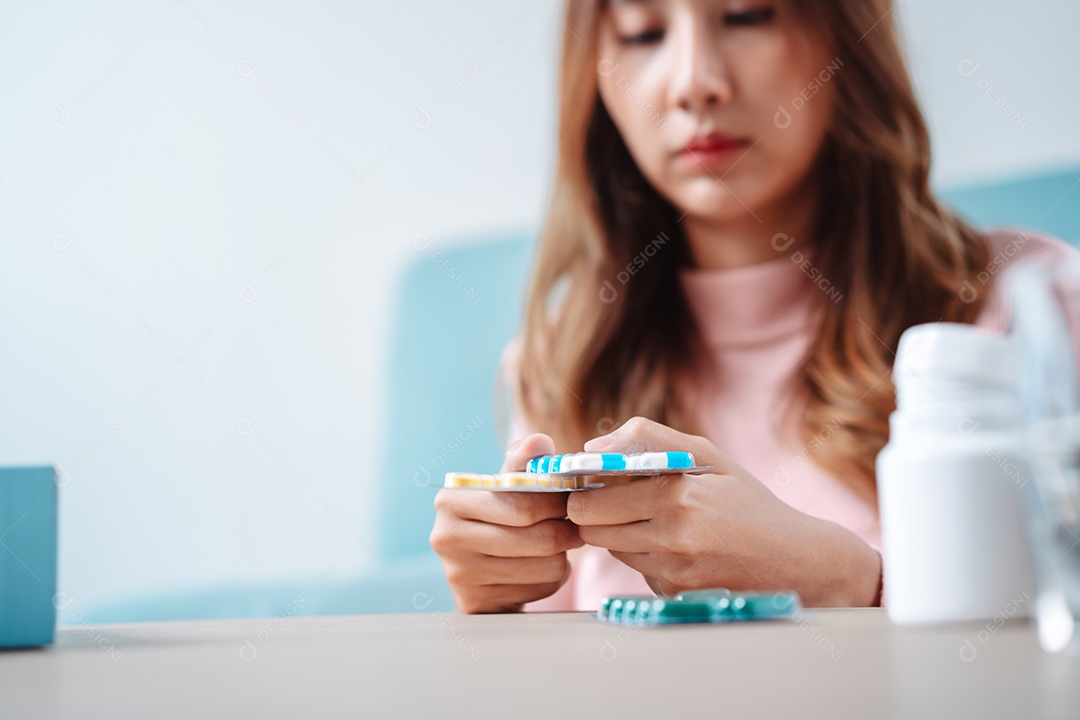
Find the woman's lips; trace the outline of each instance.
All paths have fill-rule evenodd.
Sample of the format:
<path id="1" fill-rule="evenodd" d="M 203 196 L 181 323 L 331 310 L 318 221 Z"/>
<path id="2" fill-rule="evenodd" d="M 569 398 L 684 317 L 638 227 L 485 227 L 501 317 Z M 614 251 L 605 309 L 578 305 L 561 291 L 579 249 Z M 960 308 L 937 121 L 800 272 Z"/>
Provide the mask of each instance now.
<path id="1" fill-rule="evenodd" d="M 679 162 L 690 165 L 711 165 L 728 159 L 746 148 L 748 144 L 746 140 L 737 138 L 717 137 L 712 137 L 688 143 L 678 155 Z"/>

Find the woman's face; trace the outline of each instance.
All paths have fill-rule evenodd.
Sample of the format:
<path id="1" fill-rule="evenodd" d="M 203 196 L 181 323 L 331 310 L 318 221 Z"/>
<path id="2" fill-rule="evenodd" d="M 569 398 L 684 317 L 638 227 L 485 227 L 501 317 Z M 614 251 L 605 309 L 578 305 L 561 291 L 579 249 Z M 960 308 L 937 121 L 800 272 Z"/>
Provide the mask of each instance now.
<path id="1" fill-rule="evenodd" d="M 600 96 L 642 173 L 683 214 L 709 222 L 723 223 L 768 215 L 783 217 L 784 209 L 808 193 L 806 179 L 826 135 L 833 109 L 833 75 L 843 69 L 827 48 L 784 14 L 780 5 L 770 0 L 610 0 L 600 23 L 598 77 Z"/>

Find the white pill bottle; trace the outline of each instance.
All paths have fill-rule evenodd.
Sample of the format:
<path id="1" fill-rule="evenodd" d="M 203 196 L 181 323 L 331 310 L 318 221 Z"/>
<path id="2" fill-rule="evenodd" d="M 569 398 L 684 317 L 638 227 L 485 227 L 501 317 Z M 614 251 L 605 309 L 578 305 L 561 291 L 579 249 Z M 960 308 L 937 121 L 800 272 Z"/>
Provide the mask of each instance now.
<path id="1" fill-rule="evenodd" d="M 1034 597 L 1032 573 L 1024 525 L 1021 488 L 1032 480 L 1023 455 L 1022 426 L 1017 383 L 1016 339 L 965 324 L 933 323 L 910 327 L 900 339 L 893 372 L 898 407 L 890 417 L 890 439 L 875 461 L 882 532 L 884 600 L 890 618 L 899 625 L 980 621 L 1027 616 Z"/>

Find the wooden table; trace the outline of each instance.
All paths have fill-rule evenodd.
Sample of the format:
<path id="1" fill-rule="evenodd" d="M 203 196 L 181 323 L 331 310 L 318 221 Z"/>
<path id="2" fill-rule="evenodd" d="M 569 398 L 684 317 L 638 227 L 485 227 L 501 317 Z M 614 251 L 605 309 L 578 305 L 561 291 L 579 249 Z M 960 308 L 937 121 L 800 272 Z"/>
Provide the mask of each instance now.
<path id="1" fill-rule="evenodd" d="M 261 717 L 440 718 L 758 718 L 1080 718 L 1080 658 L 1043 654 L 1026 622 L 916 630 L 894 627 L 880 609 L 807 611 L 799 622 L 635 628 L 604 624 L 583 613 L 471 616 L 437 613 L 155 623 L 61 628 L 55 645 L 41 649 L 0 652 L 0 718 L 257 718 Z"/>

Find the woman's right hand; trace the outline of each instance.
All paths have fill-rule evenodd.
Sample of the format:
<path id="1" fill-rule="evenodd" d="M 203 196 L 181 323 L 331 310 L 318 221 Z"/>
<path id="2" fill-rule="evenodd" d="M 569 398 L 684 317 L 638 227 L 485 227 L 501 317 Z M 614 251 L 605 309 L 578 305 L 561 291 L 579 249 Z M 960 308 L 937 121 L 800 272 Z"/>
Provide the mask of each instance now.
<path id="1" fill-rule="evenodd" d="M 567 492 L 495 492 L 467 489 L 442 488 L 435 497 L 436 519 L 430 538 L 431 546 L 440 557 L 458 608 L 466 613 L 517 612 L 527 603 L 550 596 L 567 581 L 570 571 L 567 550 L 582 546 L 577 527 L 566 518 Z M 556 452 L 553 440 L 548 435 L 532 434 L 508 448 L 502 472 L 523 471 L 529 458 Z"/>

